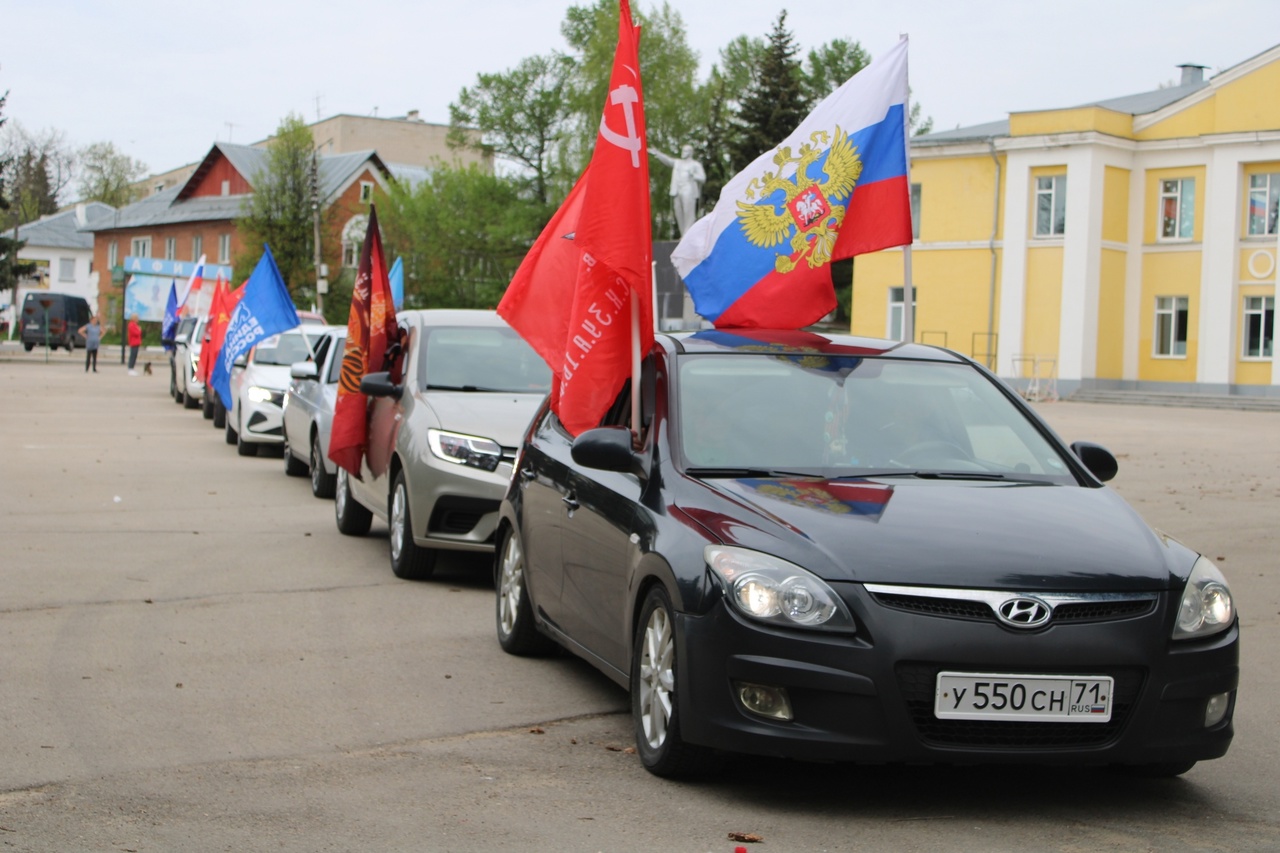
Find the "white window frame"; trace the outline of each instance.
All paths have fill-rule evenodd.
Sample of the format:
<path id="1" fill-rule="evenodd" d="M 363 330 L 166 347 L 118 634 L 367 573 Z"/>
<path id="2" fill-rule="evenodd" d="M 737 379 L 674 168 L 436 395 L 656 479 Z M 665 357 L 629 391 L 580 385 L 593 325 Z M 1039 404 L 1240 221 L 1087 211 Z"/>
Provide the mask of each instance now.
<path id="1" fill-rule="evenodd" d="M 165 244 L 165 260 L 177 260 L 177 237 L 167 237 Z"/>
<path id="2" fill-rule="evenodd" d="M 360 203 L 365 204 L 372 203 L 374 182 L 360 181 L 360 192 L 359 197 Z"/>
<path id="3" fill-rule="evenodd" d="M 1189 329 L 1189 296 L 1157 296 L 1153 330 L 1153 357 L 1164 359 L 1186 359 L 1187 333 Z M 1177 339 L 1181 325 L 1182 340 Z"/>
<path id="4" fill-rule="evenodd" d="M 1241 359 L 1248 361 L 1271 361 L 1273 354 L 1274 322 L 1274 296 L 1245 296 L 1243 306 L 1243 326 L 1241 338 Z M 1256 341 L 1250 339 L 1256 334 Z M 1250 352 L 1251 348 L 1257 351 Z"/>
<path id="5" fill-rule="evenodd" d="M 1035 201 L 1033 206 L 1034 226 L 1034 237 L 1041 239 L 1052 239 L 1065 237 L 1065 211 L 1067 184 L 1067 174 L 1040 175 L 1036 178 Z M 1042 198 L 1047 200 L 1048 219 L 1043 223 L 1041 219 Z"/>
<path id="6" fill-rule="evenodd" d="M 108 268 L 111 269 L 118 265 L 119 257 L 118 253 L 119 249 L 118 241 L 112 241 L 108 246 Z"/>
<path id="7" fill-rule="evenodd" d="M 899 341 L 903 340 L 903 311 L 905 299 L 905 286 L 890 287 L 886 324 L 886 339 Z M 918 303 L 918 288 L 913 286 L 912 290 L 913 302 L 913 317 L 918 315 L 917 309 Z"/>
<path id="8" fill-rule="evenodd" d="M 225 264 L 230 262 L 231 248 L 231 235 L 227 233 L 219 235 L 219 258 L 218 263 Z"/>
<path id="9" fill-rule="evenodd" d="M 1189 242 L 1194 239 L 1195 199 L 1195 178 L 1178 178 L 1160 179 L 1157 240 L 1161 242 Z M 1173 215 L 1169 216 L 1168 211 L 1171 207 Z"/>
<path id="10" fill-rule="evenodd" d="M 922 208 L 922 184 L 918 183 L 910 183 L 910 205 L 912 228 L 912 240 L 919 240 L 920 236 L 921 206 Z"/>
<path id="11" fill-rule="evenodd" d="M 131 239 L 131 256 L 141 258 L 147 258 L 151 257 L 151 251 L 152 239 L 149 237 L 136 237 Z"/>
<path id="12" fill-rule="evenodd" d="M 198 261 L 200 256 L 203 252 L 203 240 L 202 235 L 192 235 L 191 242 L 191 260 L 194 262 Z"/>
<path id="13" fill-rule="evenodd" d="M 1247 196 L 1248 204 L 1246 214 L 1248 237 L 1277 235 L 1277 221 L 1280 216 L 1280 173 L 1257 173 L 1249 175 L 1249 184 Z M 1255 215 L 1255 209 L 1262 211 L 1260 215 Z M 1255 198 L 1258 206 L 1255 208 Z"/>
<path id="14" fill-rule="evenodd" d="M 75 270 L 76 265 L 75 258 L 71 258 L 59 257 L 59 281 L 64 282 L 74 282 L 76 277 Z"/>

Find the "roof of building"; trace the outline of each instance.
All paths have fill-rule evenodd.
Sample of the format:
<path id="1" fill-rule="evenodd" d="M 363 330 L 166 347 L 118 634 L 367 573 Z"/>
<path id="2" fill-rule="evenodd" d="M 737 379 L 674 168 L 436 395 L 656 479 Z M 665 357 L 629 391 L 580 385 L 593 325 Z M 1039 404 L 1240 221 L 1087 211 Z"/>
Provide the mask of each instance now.
<path id="1" fill-rule="evenodd" d="M 165 189 L 119 210 L 116 215 L 91 221 L 80 230 L 88 232 L 214 220 L 229 220 L 237 218 L 250 194 L 215 196 L 195 196 L 191 194 L 219 159 L 225 158 L 236 171 L 250 184 L 267 165 L 269 150 L 217 141 L 185 183 Z M 371 161 L 375 168 L 386 174 L 393 174 L 373 150 L 319 156 L 317 162 L 319 173 L 319 191 L 322 199 L 330 199 L 362 168 Z"/>
<path id="2" fill-rule="evenodd" d="M 18 227 L 19 236 L 28 246 L 91 250 L 93 245 L 93 237 L 88 231 L 88 226 L 101 222 L 109 222 L 116 209 L 108 204 L 94 201 L 56 213 L 47 215 L 38 220 Z"/>

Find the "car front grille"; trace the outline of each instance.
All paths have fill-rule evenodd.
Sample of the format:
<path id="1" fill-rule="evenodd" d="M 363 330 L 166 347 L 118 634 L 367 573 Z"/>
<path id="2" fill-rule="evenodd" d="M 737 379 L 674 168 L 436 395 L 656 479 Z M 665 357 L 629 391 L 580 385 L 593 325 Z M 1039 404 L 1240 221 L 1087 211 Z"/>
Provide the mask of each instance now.
<path id="1" fill-rule="evenodd" d="M 1063 674 L 1082 673 L 1111 676 L 1114 680 L 1111 720 L 1106 723 L 999 721 L 937 719 L 933 714 L 937 674 L 944 670 L 961 670 L 965 667 L 946 664 L 903 662 L 895 667 L 898 684 L 914 728 L 921 740 L 931 745 L 955 747 L 980 747 L 990 749 L 1028 749 L 1045 750 L 1104 746 L 1119 737 L 1139 696 L 1146 672 L 1137 668 L 1102 668 L 1080 667 L 1070 671 L 1036 668 L 1036 674 Z M 1025 668 L 984 665 L 984 671 L 1006 670 L 1015 671 Z"/>
<path id="2" fill-rule="evenodd" d="M 894 585 L 864 584 L 873 600 L 886 608 L 937 617 L 1000 623 L 996 610 L 1002 601 L 1023 595 L 1010 591 L 898 586 Z M 1051 617 L 1040 628 L 1054 624 L 1110 621 L 1144 616 L 1154 611 L 1159 596 L 1154 593 L 1029 593 L 1031 597 L 1043 601 L 1052 610 Z"/>

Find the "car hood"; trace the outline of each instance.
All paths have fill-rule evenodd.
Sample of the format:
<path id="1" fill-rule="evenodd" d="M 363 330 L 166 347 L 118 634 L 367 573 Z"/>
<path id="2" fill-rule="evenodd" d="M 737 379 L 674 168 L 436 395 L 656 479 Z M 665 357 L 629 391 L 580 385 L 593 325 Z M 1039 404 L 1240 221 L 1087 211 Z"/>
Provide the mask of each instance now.
<path id="1" fill-rule="evenodd" d="M 424 395 L 426 403 L 432 410 L 441 429 L 492 439 L 504 447 L 513 448 L 519 446 L 530 421 L 544 398 L 542 394 L 523 394 L 488 392 L 432 391 Z"/>
<path id="2" fill-rule="evenodd" d="M 245 368 L 243 382 L 248 386 L 256 386 L 274 390 L 284 391 L 288 388 L 292 380 L 289 365 L 265 365 L 254 363 Z"/>
<path id="3" fill-rule="evenodd" d="M 703 480 L 703 484 L 718 497 L 699 508 L 681 507 L 723 541 L 769 552 L 797 563 L 829 580 L 919 585 L 1037 590 L 1164 590 L 1189 571 L 1194 554 L 1153 531 L 1119 496 L 1107 488 L 944 481 L 830 481 L 818 479 Z"/>

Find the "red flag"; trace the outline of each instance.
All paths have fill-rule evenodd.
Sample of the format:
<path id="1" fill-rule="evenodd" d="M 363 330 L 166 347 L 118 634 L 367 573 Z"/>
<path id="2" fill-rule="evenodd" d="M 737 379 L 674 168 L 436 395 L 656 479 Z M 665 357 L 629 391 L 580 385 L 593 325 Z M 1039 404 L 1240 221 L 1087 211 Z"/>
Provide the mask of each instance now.
<path id="1" fill-rule="evenodd" d="M 391 369 L 388 348 L 399 341 L 393 301 L 375 209 L 372 205 L 353 292 L 345 347 L 331 431 L 328 457 L 355 477 L 360 478 L 360 464 L 367 447 L 367 398 L 359 389 L 361 378 L 366 374 Z"/>
<path id="2" fill-rule="evenodd" d="M 651 233 L 648 162 L 642 88 L 639 72 L 638 37 L 627 0 L 620 0 L 619 38 L 607 97 L 591 162 L 570 195 L 529 252 L 497 310 L 545 359 L 557 377 L 551 404 L 565 427 L 574 435 L 597 425 L 620 391 L 630 372 L 633 343 L 642 355 L 652 347 Z M 640 341 L 632 342 L 632 310 L 638 312 Z"/>
<path id="3" fill-rule="evenodd" d="M 200 381 L 207 385 L 210 374 L 219 354 L 231 314 L 243 294 L 243 286 L 232 293 L 227 283 L 220 274 L 214 288 L 206 331 L 206 341 L 202 344 L 200 361 L 198 366 Z"/>

